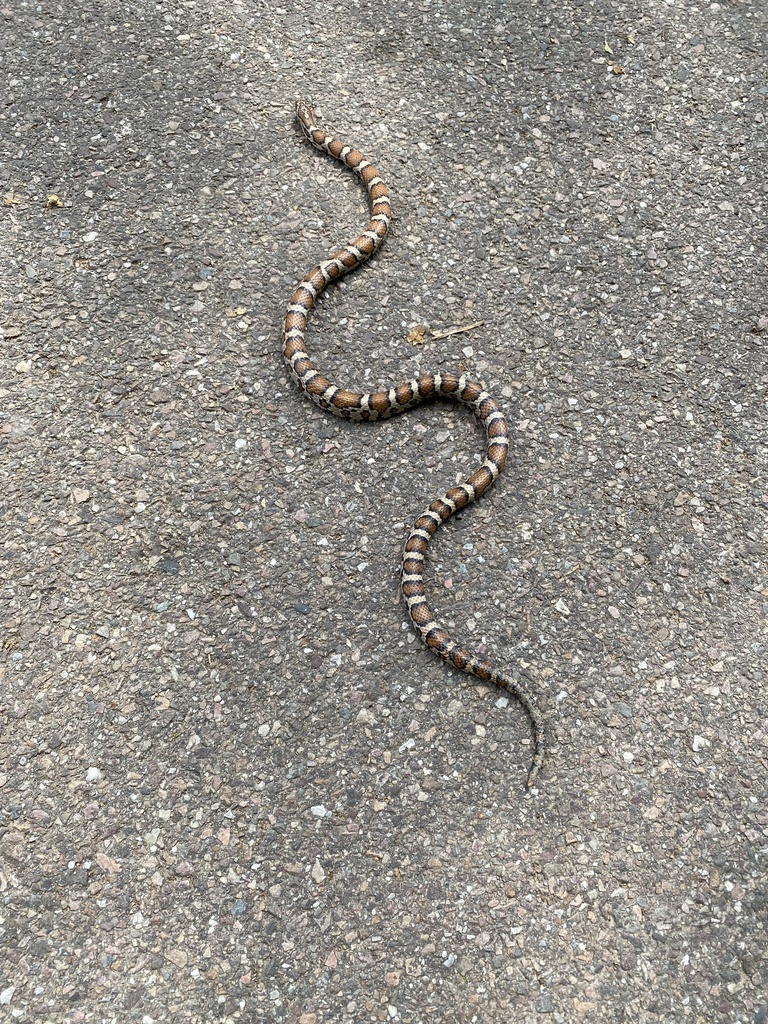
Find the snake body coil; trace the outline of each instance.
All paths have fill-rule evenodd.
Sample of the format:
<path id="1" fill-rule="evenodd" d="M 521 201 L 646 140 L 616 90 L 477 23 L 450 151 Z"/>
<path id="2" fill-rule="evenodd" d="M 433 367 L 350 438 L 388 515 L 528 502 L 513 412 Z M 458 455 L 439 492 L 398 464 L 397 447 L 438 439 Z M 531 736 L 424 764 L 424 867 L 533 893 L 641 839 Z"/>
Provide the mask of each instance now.
<path id="1" fill-rule="evenodd" d="M 507 690 L 523 705 L 531 720 L 534 750 L 526 785 L 531 788 L 541 767 L 543 755 L 543 730 L 541 720 L 523 678 L 497 670 L 492 664 L 454 641 L 442 626 L 436 622 L 426 600 L 423 575 L 427 546 L 439 526 L 490 488 L 505 465 L 509 443 L 507 423 L 494 398 L 477 383 L 463 375 L 445 374 L 424 375 L 387 389 L 370 392 L 349 391 L 333 384 L 314 365 L 307 350 L 305 334 L 308 315 L 326 286 L 361 265 L 379 248 L 386 236 L 392 214 L 388 189 L 377 171 L 358 150 L 334 138 L 319 123 L 313 107 L 300 99 L 295 110 L 304 135 L 313 145 L 355 172 L 365 184 L 371 201 L 371 219 L 362 233 L 346 246 L 312 268 L 296 288 L 287 306 L 282 339 L 284 358 L 292 379 L 317 406 L 339 417 L 355 420 L 374 421 L 396 415 L 425 401 L 439 397 L 456 400 L 468 406 L 485 429 L 487 443 L 483 464 L 463 482 L 447 490 L 415 521 L 406 542 L 402 566 L 402 591 L 412 622 L 425 644 L 455 667 Z"/>

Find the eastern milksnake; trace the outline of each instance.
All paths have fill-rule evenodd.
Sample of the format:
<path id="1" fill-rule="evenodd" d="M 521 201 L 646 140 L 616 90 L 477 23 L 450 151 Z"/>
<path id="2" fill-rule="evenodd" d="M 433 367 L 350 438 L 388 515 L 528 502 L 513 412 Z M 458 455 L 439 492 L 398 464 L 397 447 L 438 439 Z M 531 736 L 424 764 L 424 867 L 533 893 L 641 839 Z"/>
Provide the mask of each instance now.
<path id="1" fill-rule="evenodd" d="M 371 218 L 361 235 L 310 270 L 292 294 L 286 310 L 282 340 L 284 358 L 292 379 L 317 406 L 339 417 L 359 421 L 374 421 L 396 415 L 424 401 L 439 397 L 456 400 L 468 406 L 485 429 L 487 441 L 484 462 L 472 475 L 434 500 L 426 511 L 415 521 L 406 542 L 402 565 L 402 591 L 412 622 L 425 644 L 455 667 L 509 691 L 525 708 L 531 720 L 534 750 L 527 781 L 529 789 L 534 784 L 543 760 L 543 724 L 524 680 L 517 674 L 502 673 L 487 661 L 455 642 L 433 617 L 426 600 L 423 573 L 428 543 L 440 525 L 491 487 L 505 465 L 509 444 L 508 425 L 494 398 L 477 383 L 452 373 L 421 376 L 392 388 L 366 393 L 347 390 L 334 385 L 315 367 L 308 354 L 305 336 L 308 315 L 326 286 L 361 265 L 379 248 L 386 236 L 392 214 L 388 190 L 376 169 L 354 148 L 332 137 L 319 123 L 314 109 L 304 100 L 297 101 L 296 114 L 304 134 L 313 145 L 355 172 L 366 186 L 371 202 Z"/>

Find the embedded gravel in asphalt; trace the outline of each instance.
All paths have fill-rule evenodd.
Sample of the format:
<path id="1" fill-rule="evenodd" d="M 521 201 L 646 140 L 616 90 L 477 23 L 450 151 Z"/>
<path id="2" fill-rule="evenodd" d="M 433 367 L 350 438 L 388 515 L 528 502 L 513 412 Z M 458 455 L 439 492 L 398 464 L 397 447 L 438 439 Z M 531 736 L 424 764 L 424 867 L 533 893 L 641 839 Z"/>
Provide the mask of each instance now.
<path id="1" fill-rule="evenodd" d="M 0 6 L 0 510 L 0 708 L 0 1008 L 17 1022 L 523 1022 L 551 1021 L 755 1024 L 768 1020 L 768 699 L 765 692 L 768 595 L 766 152 L 765 14 L 761 3 L 397 1 L 384 5 L 185 2 Z M 444 529 L 431 547 L 428 580 L 434 611 L 457 636 L 504 665 L 528 668 L 550 739 L 537 791 L 523 791 L 531 751 L 528 721 L 515 702 L 442 664 L 414 638 L 398 593 L 400 551 L 408 524 L 440 491 L 477 463 L 483 441 L 470 415 L 442 404 L 373 426 L 336 421 L 312 407 L 286 378 L 278 346 L 282 311 L 296 279 L 366 222 L 365 196 L 355 179 L 301 141 L 292 113 L 296 95 L 312 98 L 328 122 L 375 161 L 393 191 L 394 230 L 371 264 L 331 290 L 310 321 L 309 343 L 329 377 L 362 388 L 461 365 L 500 398 L 513 426 L 512 459 L 493 491 Z"/>

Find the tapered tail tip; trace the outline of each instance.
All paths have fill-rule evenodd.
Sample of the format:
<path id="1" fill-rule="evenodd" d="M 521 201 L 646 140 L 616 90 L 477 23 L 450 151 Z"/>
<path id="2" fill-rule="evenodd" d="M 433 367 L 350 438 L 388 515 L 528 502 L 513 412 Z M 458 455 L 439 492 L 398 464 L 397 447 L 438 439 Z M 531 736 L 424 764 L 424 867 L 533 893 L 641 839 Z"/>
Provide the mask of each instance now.
<path id="1" fill-rule="evenodd" d="M 529 791 L 533 789 L 540 772 L 543 762 L 543 739 L 541 730 L 537 727 L 534 739 L 534 753 L 525 786 L 526 790 Z"/>

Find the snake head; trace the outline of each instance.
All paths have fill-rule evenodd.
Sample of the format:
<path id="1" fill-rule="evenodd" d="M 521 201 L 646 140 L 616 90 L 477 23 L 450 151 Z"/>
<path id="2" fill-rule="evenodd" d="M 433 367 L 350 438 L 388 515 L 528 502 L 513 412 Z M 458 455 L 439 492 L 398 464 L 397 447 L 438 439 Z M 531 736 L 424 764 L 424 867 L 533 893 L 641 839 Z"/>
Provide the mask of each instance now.
<path id="1" fill-rule="evenodd" d="M 308 133 L 317 125 L 317 116 L 314 107 L 307 101 L 300 97 L 296 102 L 296 115 L 304 130 Z"/>

